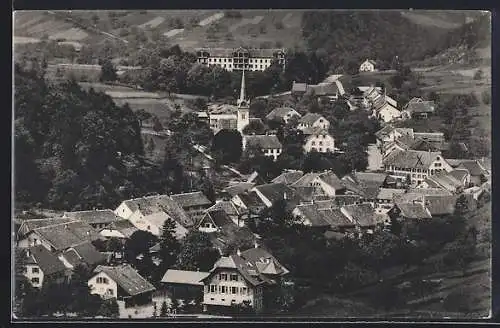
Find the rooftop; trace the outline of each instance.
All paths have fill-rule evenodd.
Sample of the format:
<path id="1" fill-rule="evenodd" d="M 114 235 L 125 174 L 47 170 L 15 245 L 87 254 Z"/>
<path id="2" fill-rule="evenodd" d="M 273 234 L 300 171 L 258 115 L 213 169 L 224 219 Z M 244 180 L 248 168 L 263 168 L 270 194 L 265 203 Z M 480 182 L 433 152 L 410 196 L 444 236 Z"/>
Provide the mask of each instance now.
<path id="1" fill-rule="evenodd" d="M 63 217 L 84 221 L 90 224 L 98 224 L 109 223 L 121 220 L 122 218 L 116 215 L 112 210 L 108 209 L 102 210 L 79 211 L 73 212 L 65 212 Z"/>
<path id="2" fill-rule="evenodd" d="M 132 296 L 148 292 L 154 291 L 155 287 L 144 278 L 135 271 L 130 265 L 126 264 L 127 265 L 111 266 L 103 266 L 99 265 L 94 271 L 95 273 L 104 272 L 113 280 L 127 293 Z"/>
<path id="3" fill-rule="evenodd" d="M 400 168 L 411 168 L 428 169 L 431 164 L 439 157 L 442 156 L 440 152 L 417 151 L 415 150 L 395 150 L 387 156 L 384 160 L 384 164 L 387 166 L 392 166 Z"/>
<path id="4" fill-rule="evenodd" d="M 299 123 L 302 123 L 310 125 L 317 121 L 318 119 L 323 118 L 326 122 L 326 119 L 321 115 L 317 113 L 308 113 L 299 119 Z"/>
<path id="5" fill-rule="evenodd" d="M 281 149 L 282 145 L 277 136 L 273 135 L 248 135 L 243 137 L 246 139 L 246 147 L 251 146 L 249 147 L 253 146 L 258 147 L 262 149 Z"/>
<path id="6" fill-rule="evenodd" d="M 168 269 L 161 280 L 162 283 L 169 283 L 182 284 L 202 286 L 204 285 L 202 280 L 207 277 L 211 273 L 207 272 L 191 271 Z"/>
<path id="7" fill-rule="evenodd" d="M 212 204 L 212 202 L 200 191 L 196 192 L 185 193 L 173 195 L 171 197 L 177 204 L 183 208 L 187 208 L 195 206 L 207 206 Z"/>
<path id="8" fill-rule="evenodd" d="M 37 245 L 29 248 L 30 260 L 38 265 L 42 271 L 44 275 L 48 275 L 59 272 L 63 272 L 67 269 L 62 262 L 53 254 L 42 245 Z"/>

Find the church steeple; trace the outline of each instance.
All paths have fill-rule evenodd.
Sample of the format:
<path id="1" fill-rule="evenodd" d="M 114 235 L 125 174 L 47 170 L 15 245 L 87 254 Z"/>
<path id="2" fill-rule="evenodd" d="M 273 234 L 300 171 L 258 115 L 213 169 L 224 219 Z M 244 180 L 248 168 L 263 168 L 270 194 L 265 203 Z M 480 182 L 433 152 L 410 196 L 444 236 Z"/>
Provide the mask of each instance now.
<path id="1" fill-rule="evenodd" d="M 246 98 L 246 94 L 245 77 L 245 71 L 243 70 L 242 74 L 241 87 L 240 92 L 240 96 L 238 100 L 237 101 L 237 105 L 240 107 L 244 106 L 248 106 L 249 102 Z"/>

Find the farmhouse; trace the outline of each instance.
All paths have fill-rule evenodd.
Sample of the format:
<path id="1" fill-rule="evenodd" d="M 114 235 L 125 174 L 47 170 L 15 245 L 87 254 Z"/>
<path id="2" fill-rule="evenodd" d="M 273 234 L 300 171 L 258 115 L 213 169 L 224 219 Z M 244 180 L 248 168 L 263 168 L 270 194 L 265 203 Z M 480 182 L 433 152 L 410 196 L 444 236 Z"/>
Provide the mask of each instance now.
<path id="1" fill-rule="evenodd" d="M 204 285 L 202 280 L 210 274 L 208 272 L 191 271 L 168 269 L 161 280 L 161 283 L 171 298 L 184 299 L 189 299 L 203 297 Z"/>
<path id="2" fill-rule="evenodd" d="M 277 201 L 281 200 L 285 200 L 289 203 L 300 203 L 302 199 L 294 189 L 284 184 L 278 183 L 272 183 L 256 186 L 252 189 L 266 206 L 270 207 Z"/>
<path id="3" fill-rule="evenodd" d="M 328 130 L 318 127 L 316 128 L 308 128 L 304 129 L 304 133 L 306 136 L 305 143 L 303 147 L 305 152 L 318 151 L 316 152 L 324 153 L 335 152 L 335 141 L 328 131 Z"/>
<path id="4" fill-rule="evenodd" d="M 288 185 L 290 185 L 294 183 L 301 178 L 304 174 L 302 171 L 294 170 L 287 170 L 272 180 L 272 183 L 282 183 Z"/>
<path id="5" fill-rule="evenodd" d="M 23 268 L 23 274 L 34 288 L 41 288 L 44 282 L 48 281 L 59 282 L 64 282 L 67 275 L 67 267 L 58 259 L 59 258 L 41 245 L 37 245 L 29 248 L 26 251 L 26 255 L 27 259 Z"/>
<path id="6" fill-rule="evenodd" d="M 383 160 L 385 172 L 394 177 L 399 181 L 405 181 L 409 178 L 409 182 L 413 185 L 419 185 L 429 176 L 442 171 L 450 172 L 452 168 L 442 156 L 440 152 L 430 152 L 410 150 L 402 151 L 397 150 L 390 154 Z"/>
<path id="7" fill-rule="evenodd" d="M 427 118 L 435 112 L 436 107 L 434 101 L 424 101 L 419 98 L 418 97 L 419 101 L 410 101 L 405 107 L 402 113 L 403 119 L 418 118 Z"/>
<path id="8" fill-rule="evenodd" d="M 130 221 L 122 218 L 122 220 L 113 222 L 107 227 L 99 231 L 100 235 L 106 238 L 120 238 L 125 239 L 130 238 L 131 235 L 138 230 Z"/>
<path id="9" fill-rule="evenodd" d="M 330 122 L 323 117 L 322 115 L 315 113 L 308 113 L 301 118 L 300 117 L 299 123 L 297 128 L 303 131 L 308 128 L 319 128 L 328 130 L 329 126 L 330 126 Z"/>
<path id="10" fill-rule="evenodd" d="M 275 162 L 282 151 L 282 145 L 276 135 L 244 135 L 243 138 L 243 149 L 245 150 L 250 147 L 254 147 L 261 150 L 264 154 L 266 156 L 272 157 Z"/>
<path id="11" fill-rule="evenodd" d="M 219 48 L 208 48 L 196 49 L 198 59 L 198 63 L 208 66 L 218 66 L 229 71 L 247 70 L 248 71 L 265 71 L 274 62 L 276 62 L 284 68 L 285 66 L 285 49 L 253 49 L 241 47 L 235 49 Z"/>
<path id="12" fill-rule="evenodd" d="M 376 67 L 376 63 L 374 60 L 368 59 L 361 63 L 361 64 L 359 68 L 359 72 L 372 72 L 377 71 Z"/>
<path id="13" fill-rule="evenodd" d="M 104 228 L 108 226 L 112 223 L 121 220 L 121 218 L 115 214 L 112 210 L 108 209 L 102 210 L 81 211 L 73 212 L 65 212 L 63 217 L 82 221 L 87 223 L 93 227 L 93 228 L 100 229 Z"/>
<path id="14" fill-rule="evenodd" d="M 155 291 L 155 287 L 139 274 L 128 264 L 116 266 L 99 266 L 94 270 L 94 274 L 88 281 L 88 285 L 92 294 L 96 294 L 100 296 L 104 299 L 115 298 L 120 301 L 125 301 L 125 307 L 150 303 L 152 299 L 152 292 Z"/>
<path id="15" fill-rule="evenodd" d="M 267 121 L 268 120 L 273 120 L 283 122 L 287 124 L 292 117 L 296 117 L 300 118 L 302 116 L 296 110 L 290 107 L 279 107 L 274 109 L 266 116 Z"/>
<path id="16" fill-rule="evenodd" d="M 264 294 L 269 291 L 278 284 L 280 279 L 289 272 L 286 268 L 279 263 L 273 256 L 262 248 L 257 247 L 243 252 L 237 251 L 237 253 L 226 257 L 221 257 L 214 265 L 209 274 L 203 281 L 205 286 L 204 291 L 204 312 L 211 308 L 229 307 L 239 304 L 247 304 L 257 312 L 261 312 L 264 307 L 263 302 Z"/>
<path id="17" fill-rule="evenodd" d="M 208 233 L 215 232 L 219 231 L 225 225 L 231 224 L 233 225 L 235 224 L 227 214 L 227 213 L 221 210 L 213 210 L 205 213 L 205 214 L 199 222 L 196 227 L 199 231 Z"/>
<path id="18" fill-rule="evenodd" d="M 327 171 L 320 173 L 308 173 L 291 185 L 291 187 L 297 190 L 301 190 L 301 188 L 313 188 L 313 195 L 323 195 L 329 197 L 333 197 L 340 194 L 344 194 L 346 189 L 345 186 L 339 178 L 331 171 Z"/>
<path id="19" fill-rule="evenodd" d="M 203 214 L 205 210 L 209 208 L 213 203 L 200 191 L 196 191 L 198 192 L 193 192 L 171 195 L 171 199 L 174 201 L 195 221 Z"/>

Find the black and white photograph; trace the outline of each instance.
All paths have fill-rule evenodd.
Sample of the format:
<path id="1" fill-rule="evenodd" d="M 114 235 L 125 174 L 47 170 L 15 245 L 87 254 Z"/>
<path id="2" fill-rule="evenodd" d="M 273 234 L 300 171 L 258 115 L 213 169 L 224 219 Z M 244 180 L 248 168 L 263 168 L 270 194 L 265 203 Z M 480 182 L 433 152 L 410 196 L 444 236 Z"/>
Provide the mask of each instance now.
<path id="1" fill-rule="evenodd" d="M 399 320 L 485 320 L 496 316 L 492 306 L 491 79 L 491 12 L 484 10 L 364 10 L 221 9 L 213 10 L 18 10 L 13 12 L 12 115 L 11 321 L 144 321 L 151 322 L 264 320 Z"/>

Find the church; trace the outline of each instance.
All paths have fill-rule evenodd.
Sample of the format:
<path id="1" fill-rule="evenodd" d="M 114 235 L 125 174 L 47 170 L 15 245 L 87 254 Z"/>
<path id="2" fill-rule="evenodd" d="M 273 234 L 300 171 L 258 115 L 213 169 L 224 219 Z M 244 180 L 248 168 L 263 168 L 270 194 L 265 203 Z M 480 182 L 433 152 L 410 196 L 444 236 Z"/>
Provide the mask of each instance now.
<path id="1" fill-rule="evenodd" d="M 208 112 L 210 127 L 216 135 L 221 129 L 231 129 L 239 131 L 242 134 L 243 129 L 250 123 L 249 108 L 250 102 L 246 99 L 245 80 L 245 73 L 243 70 L 242 77 L 240 95 L 239 99 L 237 101 L 237 105 L 225 104 L 213 104 L 208 107 L 209 113 Z"/>

